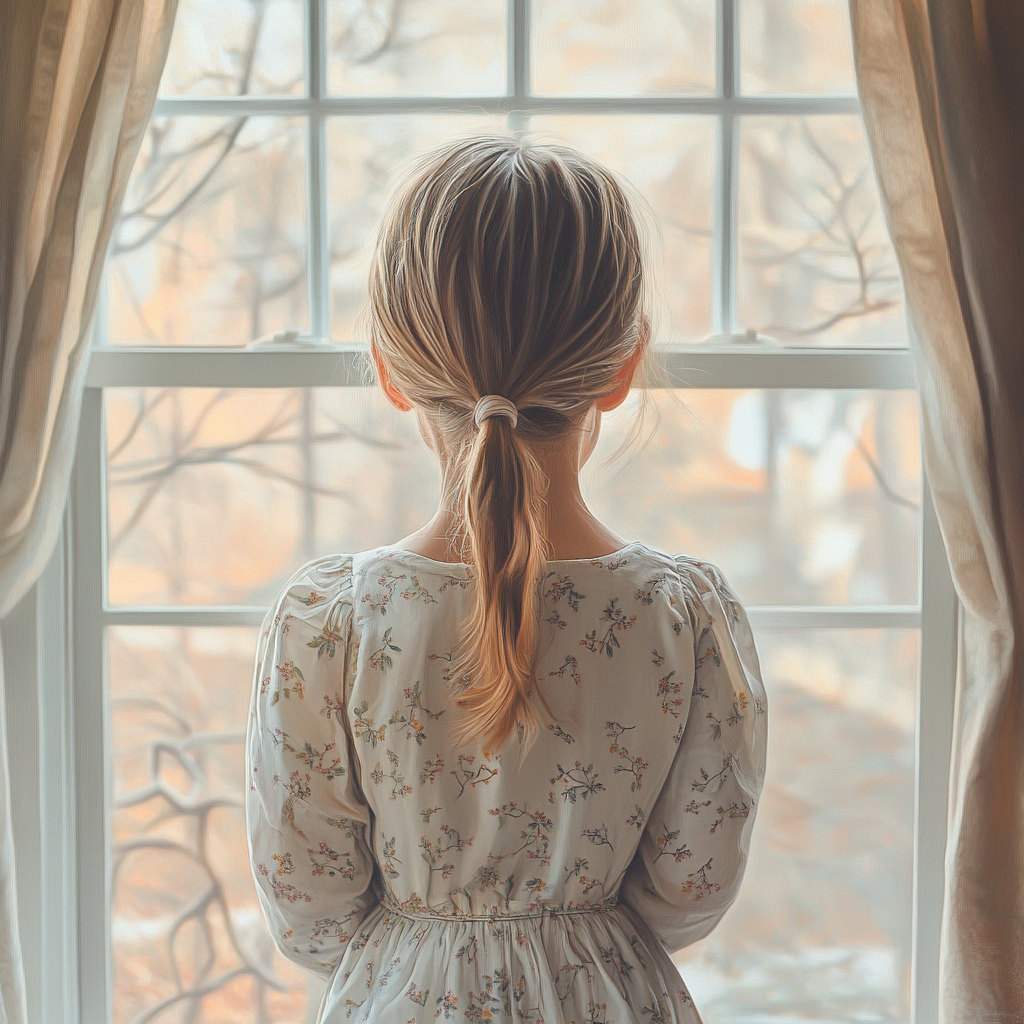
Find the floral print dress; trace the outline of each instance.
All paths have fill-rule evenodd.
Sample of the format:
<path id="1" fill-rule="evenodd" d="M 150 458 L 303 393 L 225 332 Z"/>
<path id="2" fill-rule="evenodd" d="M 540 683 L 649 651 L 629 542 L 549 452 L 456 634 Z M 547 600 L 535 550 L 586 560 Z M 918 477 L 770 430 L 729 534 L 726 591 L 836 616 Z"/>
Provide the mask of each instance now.
<path id="1" fill-rule="evenodd" d="M 269 615 L 261 636 L 247 738 L 247 814 L 252 867 L 272 936 L 285 957 L 330 977 L 317 1020 L 405 1024 L 433 1021 L 556 1024 L 693 1024 L 701 1019 L 669 954 L 708 934 L 735 899 L 744 869 L 765 766 L 767 704 L 746 615 L 717 568 L 686 557 L 669 557 L 636 542 L 603 559 L 548 562 L 538 588 L 541 602 L 538 683 L 554 715 L 521 765 L 515 738 L 500 750 L 454 747 L 452 654 L 476 584 L 470 567 L 389 549 L 318 559 L 295 574 Z"/>

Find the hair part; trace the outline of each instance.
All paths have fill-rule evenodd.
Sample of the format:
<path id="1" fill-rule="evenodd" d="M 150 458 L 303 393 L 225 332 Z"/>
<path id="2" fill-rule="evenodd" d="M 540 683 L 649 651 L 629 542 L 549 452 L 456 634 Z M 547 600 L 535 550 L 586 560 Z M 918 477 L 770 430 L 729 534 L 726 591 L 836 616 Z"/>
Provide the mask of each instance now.
<path id="1" fill-rule="evenodd" d="M 606 168 L 569 148 L 534 143 L 523 137 L 479 137 L 450 144 L 430 155 L 404 184 L 384 217 L 371 270 L 367 320 L 371 343 L 386 364 L 395 387 L 435 422 L 443 442 L 446 478 L 456 491 L 477 586 L 456 659 L 458 676 L 465 683 L 455 702 L 465 712 L 458 741 L 480 739 L 487 749 L 497 749 L 517 730 L 525 752 L 537 734 L 542 718 L 531 697 L 551 716 L 535 679 L 540 583 L 549 551 L 544 532 L 545 477 L 536 453 L 545 442 L 576 428 L 594 402 L 613 393 L 620 373 L 646 338 L 640 234 L 625 191 Z M 489 393 L 509 398 L 519 409 L 518 425 L 498 415 L 473 424 L 473 407 Z"/>

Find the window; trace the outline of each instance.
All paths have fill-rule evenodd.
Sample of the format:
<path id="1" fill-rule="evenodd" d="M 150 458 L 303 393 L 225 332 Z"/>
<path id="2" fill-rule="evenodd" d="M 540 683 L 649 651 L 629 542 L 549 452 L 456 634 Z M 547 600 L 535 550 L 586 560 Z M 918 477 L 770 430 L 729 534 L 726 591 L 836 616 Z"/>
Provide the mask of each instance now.
<path id="1" fill-rule="evenodd" d="M 242 746 L 255 635 L 266 604 L 292 567 L 318 551 L 360 549 L 400 537 L 431 510 L 438 480 L 409 423 L 366 386 L 356 323 L 374 225 L 396 167 L 446 136 L 525 127 L 589 151 L 628 176 L 649 206 L 657 275 L 656 337 L 672 386 L 657 391 L 647 445 L 588 482 L 594 507 L 623 533 L 719 562 L 751 610 L 773 706 L 769 775 L 745 891 L 718 931 L 679 959 L 708 1024 L 784 1020 L 929 1022 L 935 1018 L 944 791 L 944 708 L 951 700 L 952 599 L 940 543 L 922 491 L 917 416 L 895 263 L 887 242 L 857 108 L 845 0 L 181 0 L 158 105 L 133 176 L 112 251 L 89 374 L 71 515 L 74 604 L 78 956 L 82 1021 L 302 1021 L 316 1012 L 317 985 L 273 952 L 249 878 L 242 821 Z M 633 409 L 609 417 L 603 448 L 609 455 L 629 430 Z"/>

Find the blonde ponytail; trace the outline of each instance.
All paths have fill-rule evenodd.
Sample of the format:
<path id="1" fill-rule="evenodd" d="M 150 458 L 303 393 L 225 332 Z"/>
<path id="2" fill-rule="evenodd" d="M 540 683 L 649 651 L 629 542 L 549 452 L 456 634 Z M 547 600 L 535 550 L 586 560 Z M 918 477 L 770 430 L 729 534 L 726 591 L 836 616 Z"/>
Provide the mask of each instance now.
<path id="1" fill-rule="evenodd" d="M 463 505 L 472 563 L 477 577 L 476 602 L 468 623 L 460 668 L 471 680 L 492 680 L 491 686 L 473 685 L 457 697 L 456 705 L 466 710 L 467 731 L 494 740 L 509 736 L 518 725 L 525 730 L 524 747 L 531 742 L 538 726 L 538 715 L 528 698 L 534 687 L 534 666 L 537 626 L 536 581 L 541 577 L 547 552 L 543 530 L 543 495 L 546 481 L 533 453 L 517 437 L 509 419 L 494 417 L 484 421 L 467 459 Z"/>
<path id="2" fill-rule="evenodd" d="M 518 730 L 526 752 L 548 710 L 535 678 L 539 583 L 549 551 L 543 530 L 546 481 L 536 452 L 576 427 L 594 402 L 615 390 L 616 376 L 643 342 L 642 267 L 638 230 L 623 190 L 605 168 L 571 150 L 509 137 L 486 137 L 454 143 L 432 155 L 407 182 L 384 219 L 371 272 L 368 320 L 371 340 L 398 391 L 435 421 L 443 442 L 446 481 L 458 492 L 469 556 L 478 582 L 458 656 L 458 675 L 466 683 L 454 700 L 464 713 L 460 740 L 474 739 L 495 750 Z M 476 418 L 473 411 L 484 397 L 502 396 L 517 413 Z"/>

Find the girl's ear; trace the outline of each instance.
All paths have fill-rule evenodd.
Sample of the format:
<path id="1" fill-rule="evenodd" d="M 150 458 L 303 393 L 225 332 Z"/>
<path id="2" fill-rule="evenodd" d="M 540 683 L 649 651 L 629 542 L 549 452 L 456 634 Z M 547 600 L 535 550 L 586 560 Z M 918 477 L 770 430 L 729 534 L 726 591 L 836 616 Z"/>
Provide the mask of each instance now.
<path id="1" fill-rule="evenodd" d="M 636 347 L 627 361 L 617 374 L 615 380 L 616 384 L 615 389 L 610 394 L 598 399 L 595 404 L 599 412 L 608 412 L 616 408 L 624 402 L 628 395 L 637 368 L 649 341 L 649 324 L 644 316 Z"/>
<path id="2" fill-rule="evenodd" d="M 396 388 L 391 379 L 388 367 L 375 346 L 371 345 L 371 355 L 379 382 L 384 393 L 391 404 L 401 411 L 409 411 L 413 408 L 413 404 Z"/>

